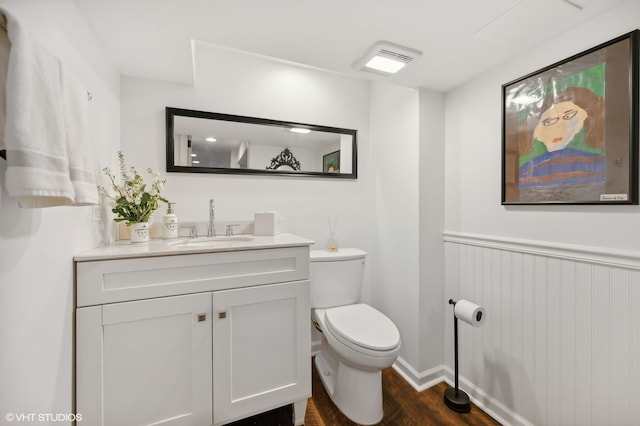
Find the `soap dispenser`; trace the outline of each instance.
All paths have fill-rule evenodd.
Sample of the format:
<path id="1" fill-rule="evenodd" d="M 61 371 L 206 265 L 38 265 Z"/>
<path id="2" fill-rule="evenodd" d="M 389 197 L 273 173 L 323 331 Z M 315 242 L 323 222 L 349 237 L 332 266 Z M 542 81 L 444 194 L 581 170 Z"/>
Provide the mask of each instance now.
<path id="1" fill-rule="evenodd" d="M 177 217 L 174 213 L 173 206 L 176 203 L 168 202 L 168 209 L 166 215 L 163 216 L 163 225 L 162 232 L 163 238 L 167 239 L 176 238 L 178 235 L 178 222 Z"/>

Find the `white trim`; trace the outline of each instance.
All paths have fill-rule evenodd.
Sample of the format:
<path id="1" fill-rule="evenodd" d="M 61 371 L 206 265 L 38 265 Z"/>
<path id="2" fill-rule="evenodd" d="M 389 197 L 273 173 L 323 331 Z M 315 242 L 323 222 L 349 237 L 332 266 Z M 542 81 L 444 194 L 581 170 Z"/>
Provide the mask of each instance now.
<path id="1" fill-rule="evenodd" d="M 446 231 L 442 234 L 444 242 L 456 243 L 517 252 L 567 260 L 640 270 L 640 251 L 624 250 L 572 244 L 502 237 Z"/>
<path id="2" fill-rule="evenodd" d="M 479 388 L 465 378 L 459 375 L 459 381 L 464 387 L 465 392 L 467 392 L 472 402 L 491 417 L 503 425 L 510 425 L 533 426 L 533 425 Z M 432 387 L 444 380 L 449 386 L 454 386 L 453 372 L 450 368 L 443 365 L 434 368 L 420 373 L 418 372 L 399 356 L 392 366 L 392 367 L 398 374 L 418 392 L 421 392 Z M 314 351 L 313 355 L 320 351 L 318 347 L 318 351 Z"/>
<path id="3" fill-rule="evenodd" d="M 399 356 L 392 366 L 413 388 L 420 392 L 431 387 L 444 380 L 443 372 L 444 374 L 443 365 L 438 366 L 424 372 L 419 373 Z"/>
<path id="4" fill-rule="evenodd" d="M 468 394 L 470 401 L 502 425 L 511 425 L 532 426 L 534 425 L 482 390 L 477 387 L 471 382 L 463 376 L 459 375 L 459 388 Z M 452 387 L 454 386 L 454 372 L 450 368 L 445 366 L 444 369 L 444 379 L 447 384 Z"/>
<path id="5" fill-rule="evenodd" d="M 531 423 L 482 390 L 477 387 L 465 377 L 459 376 L 459 385 L 469 396 L 472 403 L 482 410 L 499 423 L 504 425 L 534 426 Z M 392 366 L 416 391 L 421 392 L 443 381 L 444 381 L 450 386 L 454 386 L 454 372 L 449 367 L 442 365 L 426 371 L 419 373 L 400 357 L 396 361 Z"/>

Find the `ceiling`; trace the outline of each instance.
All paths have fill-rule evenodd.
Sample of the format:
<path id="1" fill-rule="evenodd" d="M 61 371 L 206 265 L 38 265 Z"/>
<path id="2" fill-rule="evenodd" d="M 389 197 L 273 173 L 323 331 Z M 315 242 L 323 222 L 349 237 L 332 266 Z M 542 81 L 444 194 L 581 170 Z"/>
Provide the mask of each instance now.
<path id="1" fill-rule="evenodd" d="M 174 82 L 193 84 L 192 39 L 200 41 L 362 78 L 383 80 L 397 85 L 446 92 L 476 75 L 613 8 L 626 0 L 311 0 L 74 0 L 122 74 Z M 374 42 L 384 40 L 421 51 L 423 55 L 394 76 L 385 77 L 354 70 L 351 66 Z"/>

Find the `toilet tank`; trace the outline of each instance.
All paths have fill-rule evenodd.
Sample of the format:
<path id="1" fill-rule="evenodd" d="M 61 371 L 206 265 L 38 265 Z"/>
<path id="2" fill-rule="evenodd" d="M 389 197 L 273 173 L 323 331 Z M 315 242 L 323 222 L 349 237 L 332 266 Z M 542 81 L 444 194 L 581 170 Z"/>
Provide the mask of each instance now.
<path id="1" fill-rule="evenodd" d="M 342 248 L 335 252 L 324 250 L 310 250 L 310 296 L 312 308 L 326 308 L 356 303 L 359 301 L 363 277 L 366 252 L 356 248 Z"/>

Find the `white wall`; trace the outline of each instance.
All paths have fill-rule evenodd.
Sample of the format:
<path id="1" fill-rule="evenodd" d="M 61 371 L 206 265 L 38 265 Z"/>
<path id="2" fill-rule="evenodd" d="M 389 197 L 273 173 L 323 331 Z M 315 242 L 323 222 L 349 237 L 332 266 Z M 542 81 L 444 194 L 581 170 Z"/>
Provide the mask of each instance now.
<path id="1" fill-rule="evenodd" d="M 444 95 L 425 90 L 415 90 L 376 82 L 371 89 L 371 102 L 370 123 L 375 181 L 375 214 L 376 222 L 375 239 L 378 252 L 371 260 L 375 263 L 370 294 L 372 304 L 380 309 L 394 321 L 401 331 L 402 346 L 396 367 L 416 388 L 422 389 L 442 380 L 444 329 L 443 319 L 444 261 L 442 234 L 444 219 L 444 197 L 442 177 L 444 173 Z"/>
<path id="2" fill-rule="evenodd" d="M 373 223 L 371 215 L 361 213 L 371 211 L 372 189 L 371 149 L 368 127 L 368 83 L 306 68 L 276 62 L 199 44 L 196 48 L 196 87 L 184 86 L 125 76 L 122 81 L 122 148 L 128 163 L 144 168 L 148 166 L 160 171 L 166 178 L 165 195 L 176 204 L 175 208 L 179 221 L 208 221 L 208 198 L 214 198 L 216 203 L 216 220 L 252 220 L 255 211 L 275 210 L 281 214 L 283 230 L 314 239 L 323 248 L 329 235 L 328 218 L 337 218 L 337 236 L 342 246 L 355 246 L 371 251 L 371 230 Z M 358 129 L 359 167 L 357 180 L 264 176 L 245 176 L 190 173 L 165 173 L 165 106 Z M 159 210 L 155 216 L 158 221 L 164 212 Z"/>
<path id="3" fill-rule="evenodd" d="M 288 63 L 278 62 L 204 44 L 196 43 L 196 86 L 190 87 L 130 77 L 122 78 L 122 146 L 128 161 L 139 166 L 165 170 L 164 108 L 168 106 L 358 129 L 358 180 L 167 173 L 166 196 L 176 203 L 176 213 L 181 221 L 206 221 L 208 198 L 216 199 L 216 220 L 252 220 L 254 211 L 275 210 L 281 213 L 284 230 L 314 239 L 323 248 L 329 235 L 329 222 L 337 218 L 336 234 L 341 246 L 361 247 L 369 253 L 362 297 L 391 317 L 398 324 L 403 342 L 401 356 L 415 377 L 422 370 L 419 337 L 424 331 L 419 314 L 420 273 L 418 245 L 419 91 L 380 83 L 374 84 Z M 432 356 L 424 365 L 442 366 L 441 343 L 441 330 L 436 339 L 437 344 L 428 343 Z M 442 106 L 441 102 L 428 107 L 440 118 L 434 121 L 440 127 L 431 142 L 442 143 Z M 431 321 L 431 327 L 442 330 L 442 322 Z M 428 284 L 437 289 L 442 289 L 442 282 Z"/>
<path id="4" fill-rule="evenodd" d="M 358 180 L 187 174 L 167 174 L 166 196 L 177 203 L 176 211 L 181 221 L 206 221 L 208 198 L 216 198 L 218 220 L 251 220 L 256 210 L 277 210 L 282 214 L 284 230 L 313 238 L 321 248 L 329 236 L 329 220 L 337 219 L 336 232 L 341 246 L 359 246 L 370 253 L 363 296 L 398 322 L 404 342 L 402 355 L 412 370 L 420 365 L 418 295 L 418 128 L 419 106 L 417 91 L 380 84 L 372 90 L 369 83 L 305 67 L 248 56 L 198 43 L 196 47 L 196 87 L 129 77 L 120 77 L 71 1 L 64 0 L 20 2 L 7 0 L 0 2 L 22 20 L 32 33 L 74 70 L 94 96 L 90 104 L 90 130 L 99 170 L 106 165 L 116 169 L 116 151 L 122 147 L 128 163 L 142 169 L 149 167 L 165 171 L 164 107 L 173 106 L 358 129 Z M 0 368 L 0 410 L 4 413 L 66 413 L 72 409 L 73 255 L 112 239 L 114 228 L 108 217 L 102 224 L 91 222 L 91 208 L 54 208 L 42 210 L 20 210 L 3 189 L 0 195 L 0 246 L 1 250 L 0 330 L 3 347 Z M 373 128 L 378 134 L 378 150 L 374 150 L 370 136 Z"/>
<path id="5" fill-rule="evenodd" d="M 640 27 L 640 20 L 637 16 L 638 2 L 630 1 L 589 23 L 573 29 L 563 35 L 519 56 L 447 94 L 446 98 L 447 168 L 445 183 L 447 198 L 447 214 L 446 229 L 487 234 L 610 247 L 635 249 L 640 238 L 640 227 L 634 226 L 640 206 L 546 206 L 542 207 L 524 206 L 501 207 L 500 164 L 501 134 L 501 85 L 548 65 Z"/>
<path id="6" fill-rule="evenodd" d="M 4 186 L 5 160 L 0 160 L 0 293 L 0 412 L 4 423 L 6 413 L 70 413 L 72 409 L 72 391 L 73 269 L 73 254 L 98 246 L 101 242 L 102 230 L 99 224 L 91 221 L 91 207 L 58 207 L 43 209 L 19 209 L 15 200 L 9 197 Z M 93 98 L 89 106 L 89 124 L 92 147 L 97 157 L 106 158 L 107 153 L 117 149 L 119 141 L 119 76 L 90 29 L 71 0 L 2 0 L 0 5 L 20 20 L 29 32 L 73 71 L 92 94 Z"/>
<path id="7" fill-rule="evenodd" d="M 377 251 L 371 255 L 369 263 L 374 265 L 370 291 L 371 302 L 394 321 L 400 330 L 402 345 L 399 355 L 405 362 L 417 368 L 419 363 L 418 334 L 419 327 L 418 318 L 419 271 L 418 258 L 418 180 L 419 104 L 417 91 L 376 82 L 371 89 L 370 126 L 373 150 L 375 204 L 372 213 L 375 218 L 375 227 L 371 229 Z"/>
<path id="8" fill-rule="evenodd" d="M 528 374 L 517 368 L 529 359 L 521 336 L 535 337 L 547 351 L 539 352 L 534 373 L 557 383 L 558 359 L 571 359 L 572 350 L 561 337 L 572 331 L 571 322 L 563 333 L 541 333 L 561 318 L 557 300 L 540 296 L 535 312 L 546 328 L 520 335 L 509 323 L 524 324 L 514 301 L 529 309 L 526 296 L 562 293 L 564 299 L 581 298 L 576 313 L 608 291 L 620 300 L 617 284 L 602 284 L 597 277 L 590 294 L 575 284 L 575 293 L 556 286 L 558 281 L 519 280 L 517 290 L 509 288 L 512 254 L 501 254 L 483 270 L 490 285 L 467 286 L 476 267 L 495 255 L 491 238 L 541 240 L 541 259 L 558 243 L 635 250 L 640 230 L 635 224 L 639 206 L 500 206 L 500 88 L 501 84 L 640 26 L 640 6 L 634 1 L 523 54 L 443 96 L 439 94 L 356 80 L 330 73 L 196 43 L 196 87 L 118 75 L 71 0 L 0 0 L 1 4 L 16 14 L 51 51 L 68 63 L 94 95 L 90 105 L 90 127 L 100 166 L 113 166 L 120 143 L 130 164 L 165 171 L 164 107 L 170 106 L 358 129 L 358 180 L 162 173 L 167 177 L 166 196 L 175 202 L 179 221 L 206 221 L 208 198 L 216 198 L 218 220 L 251 220 L 256 210 L 277 210 L 282 214 L 284 230 L 309 237 L 324 245 L 329 233 L 327 219 L 337 218 L 337 236 L 342 246 L 357 246 L 369 251 L 364 297 L 398 323 L 403 341 L 401 357 L 413 379 L 428 381 L 442 372 L 441 362 L 452 368 L 449 297 L 469 297 L 490 307 L 486 330 L 464 330 L 461 345 L 479 345 L 481 363 L 466 355 L 462 374 L 480 402 L 513 422 L 552 424 L 571 419 L 549 395 L 549 388 L 539 382 L 526 388 L 528 400 L 515 395 Z M 91 221 L 91 208 L 19 209 L 2 188 L 0 198 L 0 412 L 66 412 L 71 409 L 73 276 L 72 255 L 99 244 L 104 231 Z M 614 391 L 618 385 L 633 391 L 621 407 L 584 399 L 576 392 L 573 405 L 591 404 L 590 419 L 612 424 L 615 419 L 629 419 L 624 410 L 639 403 L 637 391 L 617 368 L 612 375 L 585 360 L 562 378 L 569 383 L 579 383 L 584 373 L 595 379 L 588 384 Z M 476 234 L 489 237 L 472 240 L 483 254 L 470 264 L 460 260 L 465 249 L 449 251 L 445 260 L 439 231 L 444 228 L 452 235 Z M 593 334 L 598 357 L 639 370 L 633 360 L 638 342 L 622 347 L 618 338 L 605 342 L 604 351 L 616 355 L 606 359 L 597 345 L 604 328 L 593 326 L 580 331 Z M 625 287 L 637 305 L 629 305 L 629 318 L 610 309 L 607 330 L 638 330 L 636 275 Z M 621 417 L 610 416 L 613 407 L 623 410 Z M 491 337 L 478 343 L 478 338 L 489 332 Z"/>
<path id="9" fill-rule="evenodd" d="M 445 217 L 445 195 L 443 181 L 445 165 L 445 134 L 444 95 L 422 89 L 419 94 L 420 108 L 419 131 L 420 135 L 419 156 L 420 163 L 419 176 L 419 264 L 420 270 L 419 283 L 419 363 L 416 367 L 421 376 L 422 386 L 440 378 L 442 374 L 444 334 L 443 313 L 448 306 L 445 301 L 449 296 L 444 294 L 444 248 L 442 239 Z"/>
<path id="10" fill-rule="evenodd" d="M 447 94 L 445 104 L 446 129 L 445 156 L 446 231 L 455 236 L 479 236 L 471 245 L 484 254 L 466 250 L 475 255 L 472 262 L 459 262 L 461 254 L 455 249 L 446 261 L 446 296 L 469 298 L 488 306 L 486 328 L 464 332 L 460 343 L 463 351 L 474 349 L 473 358 L 461 371 L 482 397 L 480 402 L 485 402 L 515 423 L 554 424 L 583 424 L 583 417 L 565 413 L 564 397 L 572 404 L 566 410 L 588 410 L 591 424 L 631 424 L 630 410 L 640 404 L 640 392 L 624 395 L 631 391 L 627 376 L 638 369 L 639 352 L 605 337 L 610 334 L 640 329 L 638 307 L 628 302 L 630 296 L 637 293 L 638 282 L 598 273 L 591 279 L 575 281 L 570 269 L 558 275 L 556 269 L 541 268 L 532 280 L 508 249 L 496 255 L 492 241 L 522 240 L 526 246 L 537 245 L 535 251 L 541 262 L 551 262 L 555 245 L 571 245 L 573 255 L 592 246 L 604 251 L 630 250 L 637 258 L 640 233 L 638 222 L 640 206 L 501 206 L 501 85 L 550 64 L 640 27 L 640 2 L 629 1 L 618 8 L 516 57 Z M 577 328 L 562 314 L 565 304 L 587 315 L 600 315 L 604 325 L 598 325 L 595 319 Z M 575 386 L 585 386 L 597 397 L 603 388 L 621 396 L 622 402 L 588 397 L 582 390 L 576 394 Z M 594 351 L 594 360 L 605 361 L 575 363 L 575 342 Z M 450 310 L 445 311 L 447 366 L 452 369 Z M 534 310 L 535 336 L 530 329 L 521 330 L 514 324 L 522 324 L 526 316 L 524 310 Z M 528 346 L 521 343 L 532 338 L 536 346 L 535 368 L 521 367 L 530 357 Z M 553 396 L 560 396 L 552 386 L 565 384 L 575 387 L 556 401 Z M 623 308 L 629 315 L 618 315 L 614 300 L 624 300 Z M 591 336 L 594 342 L 584 341 L 574 333 L 576 329 Z M 605 300 L 608 310 L 591 310 Z M 537 382 L 539 376 L 547 379 L 549 386 Z M 612 261 L 624 266 L 627 260 Z M 582 381 L 585 375 L 594 380 Z M 574 260 L 582 262 L 580 253 Z M 620 374 L 621 365 L 627 374 Z M 561 331 L 554 332 L 555 323 Z"/>

